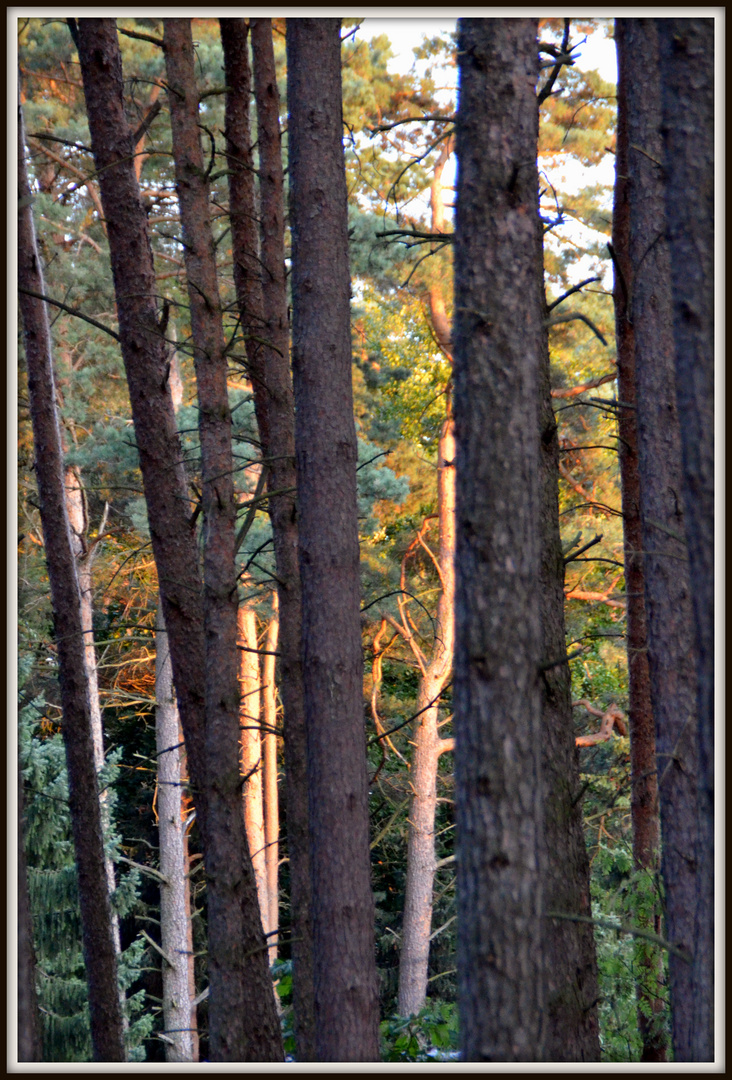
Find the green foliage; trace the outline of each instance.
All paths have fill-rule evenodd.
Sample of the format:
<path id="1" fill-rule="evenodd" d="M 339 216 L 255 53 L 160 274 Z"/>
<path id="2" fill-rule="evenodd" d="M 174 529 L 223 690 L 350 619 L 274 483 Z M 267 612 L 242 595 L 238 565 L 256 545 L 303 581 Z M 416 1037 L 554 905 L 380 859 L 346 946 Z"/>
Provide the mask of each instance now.
<path id="1" fill-rule="evenodd" d="M 458 1053 L 458 1021 L 457 1008 L 454 1003 L 431 999 L 416 1016 L 406 1018 L 394 1015 L 380 1023 L 381 1047 L 381 1060 L 389 1062 L 423 1062 L 456 1060 Z"/>

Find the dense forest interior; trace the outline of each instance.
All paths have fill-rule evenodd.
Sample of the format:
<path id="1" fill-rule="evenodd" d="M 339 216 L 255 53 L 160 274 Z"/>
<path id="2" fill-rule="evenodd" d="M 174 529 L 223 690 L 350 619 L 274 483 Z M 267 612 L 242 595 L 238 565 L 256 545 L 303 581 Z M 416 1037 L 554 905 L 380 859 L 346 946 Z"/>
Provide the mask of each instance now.
<path id="1" fill-rule="evenodd" d="M 352 18 L 18 18 L 18 419 L 17 1060 L 25 1062 L 715 1062 L 714 805 L 714 18 L 459 18 L 454 32 L 425 28 L 411 68 L 395 74 L 391 41 Z M 578 62 L 588 39 L 617 51 L 617 86 Z"/>

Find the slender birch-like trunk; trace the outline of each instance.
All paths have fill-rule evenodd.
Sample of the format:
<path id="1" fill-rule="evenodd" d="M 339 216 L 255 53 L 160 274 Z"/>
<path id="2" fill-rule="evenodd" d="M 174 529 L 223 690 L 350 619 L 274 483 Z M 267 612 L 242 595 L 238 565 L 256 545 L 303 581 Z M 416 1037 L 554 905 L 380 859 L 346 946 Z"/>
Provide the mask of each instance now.
<path id="1" fill-rule="evenodd" d="M 160 861 L 160 871 L 164 878 L 160 891 L 161 948 L 166 958 L 163 962 L 163 1013 L 166 1062 L 192 1062 L 198 1060 L 198 1038 L 192 963 L 192 937 L 187 850 L 182 804 L 182 780 L 179 719 L 172 676 L 172 669 L 162 608 L 159 603 L 156 618 L 155 634 L 156 652 L 156 749 L 158 765 L 158 784 L 157 805 Z"/>
<path id="2" fill-rule="evenodd" d="M 256 617 L 253 607 L 247 604 L 241 604 L 238 613 L 239 677 L 241 698 L 239 713 L 242 773 L 245 779 L 243 791 L 245 828 L 256 882 L 259 907 L 264 933 L 269 931 L 269 905 L 267 888 L 266 856 L 262 773 L 263 775 L 262 741 L 260 721 L 261 703 L 261 683 L 257 639 Z"/>
<path id="3" fill-rule="evenodd" d="M 278 771 L 277 754 L 277 690 L 275 680 L 276 655 L 279 634 L 278 595 L 275 590 L 272 594 L 272 616 L 269 622 L 265 639 L 265 650 L 262 661 L 263 733 L 263 767 L 265 854 L 268 908 L 269 958 L 270 965 L 277 959 L 278 949 L 279 903 L 278 892 L 279 849 Z"/>

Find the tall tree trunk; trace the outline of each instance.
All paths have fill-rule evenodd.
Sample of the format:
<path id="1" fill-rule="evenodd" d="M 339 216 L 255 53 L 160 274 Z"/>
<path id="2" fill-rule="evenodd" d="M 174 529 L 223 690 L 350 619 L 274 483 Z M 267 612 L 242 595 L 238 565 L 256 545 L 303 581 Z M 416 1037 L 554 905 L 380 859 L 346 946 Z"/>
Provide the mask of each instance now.
<path id="1" fill-rule="evenodd" d="M 638 440 L 649 663 L 656 738 L 662 843 L 661 868 L 665 882 L 666 937 L 691 958 L 694 946 L 694 912 L 696 900 L 697 781 L 695 637 L 683 509 L 681 439 L 676 406 L 670 260 L 665 234 L 664 183 L 662 173 L 661 98 L 656 24 L 652 19 L 619 20 L 618 56 L 627 77 L 625 100 L 629 149 L 626 170 L 629 188 L 631 317 L 634 331 Z M 694 996 L 692 964 L 674 952 L 668 954 L 674 1060 L 691 1060 Z"/>
<path id="2" fill-rule="evenodd" d="M 260 722 L 261 700 L 260 666 L 257 645 L 256 617 L 253 607 L 241 603 L 238 614 L 239 672 L 241 699 L 239 716 L 242 772 L 245 779 L 243 791 L 245 829 L 255 877 L 260 914 L 265 935 L 269 930 L 269 905 L 267 893 L 267 883 L 262 773 L 262 743 Z"/>
<path id="3" fill-rule="evenodd" d="M 31 208 L 32 200 L 25 162 L 23 119 L 19 109 L 18 146 L 18 240 L 20 303 L 35 454 L 35 463 L 58 658 L 63 721 L 62 727 L 69 783 L 69 801 L 81 913 L 83 953 L 88 987 L 89 1011 L 94 1061 L 124 1061 L 123 1019 L 117 980 L 117 962 L 105 865 L 101 813 L 94 756 L 79 586 L 66 507 L 62 452 L 56 407 L 51 337 L 45 303 L 23 291 L 45 294 Z"/>
<path id="4" fill-rule="evenodd" d="M 240 1060 L 280 1059 L 281 1045 L 261 931 L 256 910 L 256 891 L 245 842 L 239 785 L 237 720 L 232 764 L 219 746 L 213 747 L 227 758 L 220 770 L 216 758 L 207 769 L 206 736 L 215 744 L 216 724 L 206 725 L 204 688 L 206 684 L 204 616 L 197 551 L 191 522 L 186 480 L 169 384 L 170 355 L 157 318 L 155 277 L 147 225 L 132 162 L 132 136 L 124 113 L 122 67 L 114 19 L 83 19 L 69 22 L 79 53 L 93 150 L 108 229 L 122 353 L 126 371 L 172 665 L 208 875 L 209 893 L 223 895 L 224 906 L 209 906 L 209 957 L 213 974 L 209 1010 L 213 1031 L 212 1056 Z M 209 813 L 212 792 L 216 807 L 212 820 Z M 230 808 L 231 814 L 219 813 L 223 801 Z M 251 952 L 251 963 L 244 965 L 246 952 Z"/>
<path id="5" fill-rule="evenodd" d="M 278 776 L 277 751 L 277 694 L 275 680 L 275 665 L 279 628 L 277 591 L 272 594 L 273 613 L 269 622 L 265 642 L 265 650 L 262 663 L 263 731 L 263 766 L 265 853 L 268 909 L 269 957 L 270 966 L 277 958 L 278 948 L 279 902 L 278 895 L 279 837 Z"/>
<path id="6" fill-rule="evenodd" d="M 536 83 L 538 72 L 535 19 L 460 19 L 459 24 L 460 106 L 457 125 L 458 187 L 455 251 L 455 412 L 457 456 L 456 648 L 454 685 L 458 846 L 458 978 L 462 1059 L 472 1061 L 536 1061 L 544 1058 L 543 925 L 544 848 L 540 666 L 541 638 L 539 603 L 540 571 L 538 399 L 542 338 L 542 295 L 536 263 L 539 244 Z"/>
<path id="7" fill-rule="evenodd" d="M 289 362 L 289 327 L 284 256 L 284 186 L 279 125 L 279 104 L 270 19 L 252 19 L 252 38 L 258 129 L 260 197 L 259 213 L 261 244 L 258 261 L 255 200 L 248 105 L 251 81 L 246 48 L 247 29 L 243 19 L 221 19 L 221 30 L 227 87 L 226 132 L 235 281 L 242 328 L 263 340 L 247 339 L 247 351 L 263 457 L 268 465 L 267 490 L 274 494 L 269 505 L 273 534 L 279 608 L 280 691 L 282 696 L 288 855 L 290 860 L 291 952 L 293 963 L 293 1006 L 297 1061 L 315 1061 L 310 859 L 308 829 L 305 714 L 301 652 L 301 591 L 298 561 L 298 528 L 294 489 L 296 485 L 293 388 Z"/>
<path id="8" fill-rule="evenodd" d="M 316 1038 L 317 1058 L 322 1061 L 378 1061 L 378 1005 L 374 947 L 374 908 L 370 882 L 368 798 L 364 716 L 356 484 L 357 449 L 352 398 L 346 179 L 342 140 L 340 19 L 290 19 L 287 32 L 293 320 L 293 368 L 295 389 L 300 561 L 303 613 L 302 646 L 307 738 Z"/>
<path id="9" fill-rule="evenodd" d="M 697 645 L 699 838 L 697 859 L 698 891 L 695 904 L 696 920 L 693 977 L 692 1061 L 714 1060 L 714 498 L 714 20 L 710 18 L 675 18 L 658 19 L 662 92 L 667 227 L 671 261 L 677 402 L 681 427 L 683 459 L 683 495 Z"/>
<path id="10" fill-rule="evenodd" d="M 162 609 L 158 604 L 155 632 L 156 654 L 156 747 L 158 766 L 158 784 L 157 805 L 159 838 L 160 870 L 165 880 L 161 885 L 160 900 L 161 948 L 167 959 L 163 964 L 163 1013 L 166 1062 L 198 1061 L 198 1039 L 193 974 L 191 962 L 192 936 L 187 851 L 182 805 L 182 777 L 178 710 L 176 705 L 169 651 Z"/>
<path id="11" fill-rule="evenodd" d="M 207 860 L 210 995 L 228 1003 L 226 1018 L 219 1010 L 209 1018 L 211 1053 L 214 1060 L 283 1060 L 281 1034 L 269 975 L 254 875 L 247 846 L 239 768 L 239 700 L 237 638 L 237 579 L 235 561 L 236 508 L 227 381 L 227 364 L 209 208 L 210 192 L 201 149 L 191 24 L 189 19 L 164 19 L 164 46 L 177 192 L 180 209 L 197 386 L 202 470 L 204 621 L 205 638 L 206 764 L 209 780 L 209 851 Z M 247 1036 L 247 1026 L 253 1020 L 259 1035 L 257 1047 Z M 249 969 L 257 971 L 257 979 L 250 979 Z M 260 993 L 251 994 L 255 982 Z M 249 1021 L 244 1010 L 253 1010 Z"/>
<path id="12" fill-rule="evenodd" d="M 542 333 L 539 375 L 540 493 L 541 564 L 540 599 L 544 668 L 541 673 L 542 713 L 542 765 L 545 788 L 545 863 L 544 906 L 548 916 L 544 922 L 544 950 L 547 1024 L 545 1054 L 548 1061 L 596 1061 L 600 1060 L 597 959 L 592 924 L 551 917 L 551 912 L 591 917 L 588 858 L 583 827 L 578 755 L 575 744 L 569 663 L 561 659 L 566 655 L 564 576 L 565 568 L 559 525 L 558 485 L 559 473 L 559 443 L 551 395 L 548 331 L 546 325 Z M 537 264 L 545 319 L 548 315 L 543 286 L 543 236 L 539 229 Z"/>
<path id="13" fill-rule="evenodd" d="M 25 852 L 22 772 L 19 767 L 18 778 L 18 904 L 17 943 L 18 953 L 17 1011 L 18 1062 L 37 1062 L 42 1060 L 41 1043 L 41 1026 L 36 987 L 36 962 L 33 941 L 33 931 L 28 889 L 27 865 Z"/>
<path id="14" fill-rule="evenodd" d="M 626 643 L 628 663 L 631 776 L 631 812 L 635 871 L 646 871 L 648 885 L 653 886 L 660 867 L 660 829 L 655 731 L 648 655 L 638 442 L 635 334 L 630 306 L 632 283 L 630 248 L 629 136 L 627 104 L 628 78 L 624 44 L 625 20 L 616 20 L 616 39 L 618 54 L 618 120 L 613 218 L 614 295 L 618 376 L 618 435 L 623 517 L 626 608 Z M 638 1023 L 644 1061 L 666 1061 L 666 1038 L 657 1021 L 663 1002 L 655 991 L 662 979 L 662 958 L 658 949 L 640 940 L 634 948 L 640 974 L 638 982 Z M 647 927 L 639 920 L 638 925 L 657 933 L 661 932 L 660 913 L 651 917 Z"/>

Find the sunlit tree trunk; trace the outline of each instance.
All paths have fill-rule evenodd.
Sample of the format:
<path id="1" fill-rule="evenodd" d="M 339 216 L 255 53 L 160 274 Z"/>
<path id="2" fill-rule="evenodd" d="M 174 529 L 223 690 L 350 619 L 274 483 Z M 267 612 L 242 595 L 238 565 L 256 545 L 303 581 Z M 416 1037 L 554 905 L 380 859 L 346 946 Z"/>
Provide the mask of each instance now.
<path id="1" fill-rule="evenodd" d="M 543 862 L 545 858 L 543 822 L 540 586 L 539 377 L 542 343 L 542 291 L 536 265 L 539 227 L 537 158 L 538 116 L 536 93 L 538 66 L 535 18 L 460 19 L 458 45 L 460 104 L 457 125 L 458 187 L 455 247 L 454 395 L 457 454 L 456 644 L 454 685 L 458 891 L 458 986 L 463 1061 L 542 1061 L 544 1054 Z"/>
<path id="2" fill-rule="evenodd" d="M 275 666 L 279 625 L 277 591 L 272 594 L 273 613 L 268 625 L 262 664 L 263 730 L 263 767 L 265 850 L 268 907 L 269 959 L 271 965 L 277 958 L 278 949 L 279 901 L 278 893 L 279 837 L 278 771 L 277 756 L 277 690 L 275 682 Z"/>
<path id="3" fill-rule="evenodd" d="M 157 806 L 160 860 L 160 871 L 164 878 L 160 892 L 161 947 L 166 958 L 163 962 L 163 1013 L 166 1062 L 198 1061 L 198 1039 L 192 962 L 192 938 L 187 850 L 182 802 L 183 777 L 181 767 L 180 730 L 167 637 L 162 610 L 159 604 L 156 619 L 156 747 L 158 766 Z"/>
<path id="4" fill-rule="evenodd" d="M 454 631 L 455 471 L 454 464 L 455 444 L 451 420 L 446 420 L 438 445 L 438 497 L 439 543 L 437 563 L 442 589 L 438 605 L 431 659 L 426 663 L 405 621 L 403 627 L 405 634 L 416 649 L 416 656 L 422 669 L 415 710 L 421 713 L 416 721 L 412 740 L 414 747 L 409 776 L 413 797 L 410 805 L 405 898 L 399 973 L 398 1011 L 404 1016 L 419 1012 L 426 998 L 435 867 L 435 825 L 438 765 L 441 754 L 452 749 L 452 740 L 441 739 L 438 733 L 438 712 L 440 695 L 452 671 Z"/>
<path id="5" fill-rule="evenodd" d="M 715 267 L 714 94 L 715 67 L 714 46 L 715 22 L 710 18 L 670 18 L 658 19 L 662 92 L 666 216 L 671 266 L 677 402 L 681 427 L 683 460 L 683 496 L 697 646 L 698 708 L 698 826 L 696 919 L 693 976 L 693 1011 L 691 1061 L 714 1060 L 714 912 L 714 616 L 715 600 L 714 555 L 714 271 Z"/>
<path id="6" fill-rule="evenodd" d="M 364 718 L 356 480 L 357 452 L 352 393 L 347 204 L 342 121 L 340 19 L 295 18 L 287 22 L 290 196 L 292 240 L 293 364 L 295 397 L 300 572 L 302 585 L 302 650 L 306 721 L 311 862 L 316 1054 L 320 1061 L 373 1061 L 379 1058 L 378 1009 L 370 865 L 367 772 Z"/>
<path id="7" fill-rule="evenodd" d="M 124 1061 L 123 1017 L 117 979 L 117 960 L 104 852 L 102 820 L 95 763 L 91 713 L 82 622 L 80 592 L 68 518 L 61 443 L 55 397 L 51 335 L 45 303 L 27 293 L 45 294 L 31 208 L 32 200 L 25 161 L 23 119 L 19 109 L 18 144 L 18 277 L 36 472 L 57 649 L 63 720 L 62 726 L 69 785 L 69 803 L 81 914 L 83 954 L 86 972 L 93 1053 L 95 1061 Z"/>
<path id="8" fill-rule="evenodd" d="M 256 882 L 260 913 L 265 934 L 269 931 L 269 905 L 267 891 L 266 857 L 262 773 L 262 743 L 260 721 L 261 694 L 260 668 L 257 647 L 256 617 L 253 606 L 241 603 L 238 614 L 239 671 L 241 700 L 239 712 L 242 774 L 245 779 L 243 790 L 245 828 Z"/>

